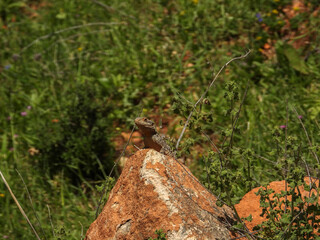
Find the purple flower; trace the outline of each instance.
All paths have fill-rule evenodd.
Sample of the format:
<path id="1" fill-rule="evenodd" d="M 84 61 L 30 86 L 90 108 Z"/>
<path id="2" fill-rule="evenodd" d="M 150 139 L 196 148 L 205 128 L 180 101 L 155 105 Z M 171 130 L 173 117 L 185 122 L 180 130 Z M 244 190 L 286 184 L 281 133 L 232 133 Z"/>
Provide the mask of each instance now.
<path id="1" fill-rule="evenodd" d="M 15 149 L 12 147 L 8 150 L 11 152 Z"/>
<path id="2" fill-rule="evenodd" d="M 42 55 L 39 53 L 38 53 L 34 55 L 34 60 L 37 61 L 41 60 Z"/>
<path id="3" fill-rule="evenodd" d="M 21 116 L 26 116 L 27 114 L 27 112 L 21 112 Z"/>
<path id="4" fill-rule="evenodd" d="M 7 70 L 11 68 L 11 67 L 10 63 L 9 65 L 5 65 L 4 67 L 6 71 Z"/>
<path id="5" fill-rule="evenodd" d="M 32 107 L 31 106 L 27 106 L 27 108 L 29 111 Z"/>
<path id="6" fill-rule="evenodd" d="M 20 55 L 18 54 L 13 54 L 12 57 L 13 60 L 16 61 L 20 59 Z"/>
<path id="7" fill-rule="evenodd" d="M 286 125 L 281 125 L 280 127 L 281 129 L 285 129 L 286 127 Z"/>
<path id="8" fill-rule="evenodd" d="M 258 13 L 255 15 L 260 23 L 261 21 L 262 23 L 263 19 L 260 13 Z"/>
<path id="9" fill-rule="evenodd" d="M 298 118 L 301 119 L 304 117 L 301 115 L 299 115 Z"/>
<path id="10" fill-rule="evenodd" d="M 14 138 L 17 138 L 19 135 L 18 134 L 14 134 Z"/>
<path id="11" fill-rule="evenodd" d="M 9 121 L 12 119 L 11 116 L 8 116 L 7 119 Z"/>

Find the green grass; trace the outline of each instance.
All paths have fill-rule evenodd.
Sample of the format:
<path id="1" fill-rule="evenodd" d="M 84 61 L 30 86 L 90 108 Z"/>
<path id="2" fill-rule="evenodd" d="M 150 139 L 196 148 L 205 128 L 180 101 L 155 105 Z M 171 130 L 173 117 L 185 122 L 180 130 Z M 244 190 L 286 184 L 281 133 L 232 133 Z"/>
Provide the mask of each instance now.
<path id="1" fill-rule="evenodd" d="M 0 43 L 2 47 L 0 55 L 0 138 L 1 147 L 0 168 L 24 209 L 41 234 L 24 186 L 15 169 L 19 170 L 27 185 L 47 239 L 54 239 L 53 230 L 63 239 L 79 239 L 82 227 L 85 232 L 93 220 L 99 196 L 94 186 L 103 182 L 117 156 L 112 138 L 129 129 L 143 105 L 143 114 L 147 116 L 156 114 L 160 118 L 180 119 L 188 113 L 180 106 L 179 112 L 171 108 L 178 93 L 193 103 L 197 100 L 220 67 L 233 57 L 241 55 L 249 48 L 253 51 L 247 59 L 235 62 L 228 66 L 228 74 L 223 73 L 207 96 L 211 106 L 203 105 L 201 113 L 212 116 L 212 122 L 200 117 L 195 123 L 210 135 L 214 134 L 218 143 L 222 141 L 222 136 L 231 126 L 231 117 L 225 114 L 231 102 L 224 98 L 226 81 L 235 81 L 238 86 L 238 93 L 241 100 L 248 81 L 249 90 L 242 109 L 234 138 L 234 146 L 246 149 L 251 149 L 254 153 L 277 161 L 278 155 L 270 153 L 278 147 L 272 136 L 273 130 L 286 123 L 287 105 L 296 107 L 306 127 L 311 140 L 315 144 L 319 142 L 320 89 L 319 52 L 319 18 L 307 13 L 302 13 L 291 19 L 287 19 L 281 9 L 291 1 L 227 1 L 211 0 L 108 1 L 108 6 L 103 6 L 97 1 L 13 1 L 7 0 L 0 4 Z M 15 205 L 4 185 L 0 183 L 0 237 L 7 236 L 11 239 L 34 239 L 31 231 Z M 206 138 L 194 127 L 187 134 L 204 150 L 200 156 L 190 147 L 190 154 L 183 153 L 195 160 L 191 168 L 202 181 L 206 179 L 204 157 L 211 148 Z M 291 22 L 291 32 L 296 31 L 299 25 L 306 23 L 310 42 L 295 50 L 287 40 L 287 32 L 280 31 L 286 19 Z M 279 175 L 271 163 L 255 158 L 253 175 L 256 181 L 251 186 L 279 179 Z M 305 133 L 294 114 L 289 110 L 287 134 L 296 136 L 301 142 L 305 159 L 312 166 L 315 162 L 308 149 Z M 274 58 L 268 59 L 260 52 L 266 42 L 272 42 L 275 49 Z M 249 188 L 240 185 L 234 199 L 239 199 Z M 243 167 L 242 159 L 232 159 L 231 168 Z M 310 11 L 316 8 L 316 1 L 308 1 Z M 30 153 L 32 147 L 40 151 L 34 155 Z M 259 22 L 256 13 L 261 13 L 263 21 Z M 48 205 L 51 213 L 53 229 L 50 222 Z M 280 14 L 271 13 L 275 8 Z M 232 107 L 239 107 L 237 100 Z M 106 168 L 101 170 L 100 163 Z"/>

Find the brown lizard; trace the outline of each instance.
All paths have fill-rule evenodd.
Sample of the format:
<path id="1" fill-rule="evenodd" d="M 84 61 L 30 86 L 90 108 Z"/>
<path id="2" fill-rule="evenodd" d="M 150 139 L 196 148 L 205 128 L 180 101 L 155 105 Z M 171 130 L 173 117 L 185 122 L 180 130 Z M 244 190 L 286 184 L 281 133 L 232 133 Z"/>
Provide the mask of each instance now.
<path id="1" fill-rule="evenodd" d="M 173 150 L 167 143 L 168 139 L 165 135 L 161 134 L 159 134 L 156 130 L 155 123 L 152 121 L 145 117 L 139 117 L 135 119 L 135 123 L 144 137 L 144 143 L 146 148 L 151 148 L 157 151 L 166 155 L 168 155 L 174 158 L 176 158 L 176 151 Z"/>
<path id="2" fill-rule="evenodd" d="M 139 117 L 135 119 L 135 123 L 138 127 L 144 138 L 144 143 L 146 148 L 151 148 L 159 152 L 169 156 L 173 157 L 178 164 L 183 168 L 185 172 L 197 182 L 201 185 L 211 194 L 215 196 L 212 192 L 208 189 L 195 177 L 186 169 L 183 163 L 176 159 L 176 151 L 172 150 L 172 148 L 167 144 L 168 139 L 165 135 L 161 134 L 159 134 L 156 130 L 155 123 L 147 118 L 145 117 Z M 220 201 L 227 205 L 227 204 L 218 197 L 216 196 Z"/>
<path id="3" fill-rule="evenodd" d="M 208 189 L 195 177 L 191 174 L 189 172 L 184 166 L 184 164 L 180 162 L 176 159 L 176 151 L 172 150 L 172 149 L 167 143 L 168 138 L 164 135 L 163 134 L 159 134 L 156 130 L 155 123 L 147 118 L 145 117 L 139 117 L 135 119 L 135 123 L 138 127 L 144 138 L 144 143 L 146 148 L 151 148 L 157 151 L 166 155 L 168 155 L 174 158 L 177 162 L 185 171 L 185 172 L 197 182 L 201 185 L 211 194 L 215 196 L 212 192 Z M 220 201 L 227 205 L 223 200 L 216 196 Z"/>

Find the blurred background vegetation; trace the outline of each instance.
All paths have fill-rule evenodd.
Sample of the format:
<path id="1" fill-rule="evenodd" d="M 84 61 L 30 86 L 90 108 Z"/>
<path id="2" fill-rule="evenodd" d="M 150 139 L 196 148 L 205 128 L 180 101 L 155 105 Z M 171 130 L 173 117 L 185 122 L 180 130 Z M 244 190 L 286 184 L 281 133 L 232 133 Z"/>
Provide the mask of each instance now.
<path id="1" fill-rule="evenodd" d="M 296 136 L 301 142 L 301 147 L 308 149 L 305 133 L 290 106 L 296 108 L 313 143 L 319 142 L 320 91 L 319 6 L 317 0 L 302 1 L 280 0 L 237 1 L 207 0 L 135 0 L 115 1 L 77 0 L 61 1 L 23 0 L 19 1 L 2 0 L 0 4 L 0 145 L 0 168 L 31 220 L 36 222 L 26 190 L 16 170 L 20 172 L 27 185 L 42 226 L 44 235 L 38 223 L 34 225 L 46 239 L 79 239 L 93 221 L 99 195 L 94 186 L 105 180 L 121 150 L 114 140 L 133 126 L 133 120 L 143 108 L 142 114 L 168 126 L 170 135 L 177 139 L 190 109 L 190 102 L 195 103 L 212 79 L 213 75 L 231 58 L 244 54 L 250 48 L 252 52 L 246 59 L 234 62 L 222 73 L 208 95 L 200 117 L 195 117 L 187 134 L 189 141 L 182 140 L 181 153 L 196 176 L 206 181 L 205 155 L 212 147 L 200 131 L 204 131 L 219 146 L 225 136 L 229 137 L 232 124 L 228 110 L 237 112 L 240 104 L 227 100 L 231 93 L 242 99 L 247 86 L 248 91 L 242 108 L 233 140 L 235 145 L 277 162 L 278 155 L 273 152 L 280 147 L 272 140 L 276 129 Z M 0 239 L 33 239 L 32 234 L 4 185 L 0 183 Z M 255 157 L 252 163 L 254 184 L 235 186 L 233 201 L 237 201 L 252 187 L 281 178 L 273 163 Z M 311 164 L 315 161 L 309 151 L 305 151 L 305 160 Z M 231 166 L 240 167 L 245 163 L 240 159 L 234 158 Z M 314 149 L 319 155 L 319 148 Z M 116 171 L 115 178 L 120 174 Z"/>

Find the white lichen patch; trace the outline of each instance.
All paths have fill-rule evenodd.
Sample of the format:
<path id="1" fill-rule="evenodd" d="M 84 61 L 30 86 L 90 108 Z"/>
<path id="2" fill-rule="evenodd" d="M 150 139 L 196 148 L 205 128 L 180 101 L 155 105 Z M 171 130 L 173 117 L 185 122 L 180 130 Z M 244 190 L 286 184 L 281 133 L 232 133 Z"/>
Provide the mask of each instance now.
<path id="1" fill-rule="evenodd" d="M 169 215 L 170 216 L 175 213 L 178 213 L 178 209 L 172 201 L 171 202 L 170 196 L 172 193 L 169 188 L 169 187 L 162 183 L 167 182 L 167 179 L 164 179 L 164 177 L 160 175 L 158 171 L 155 169 L 147 168 L 147 164 L 150 163 L 154 165 L 157 163 L 164 164 L 164 161 L 167 157 L 163 155 L 156 151 L 152 150 L 149 151 L 148 151 L 145 157 L 142 168 L 140 170 L 140 177 L 144 180 L 145 184 L 150 184 L 154 186 L 154 191 L 158 193 L 159 198 L 166 204 L 170 212 Z"/>
<path id="2" fill-rule="evenodd" d="M 192 236 L 192 232 L 189 228 L 189 230 L 187 230 L 182 226 L 181 225 L 178 231 L 170 231 L 167 235 L 167 239 L 170 240 L 182 239 L 187 240 L 195 240 L 198 239 L 194 236 Z M 193 237 L 188 237 L 191 236 Z"/>

